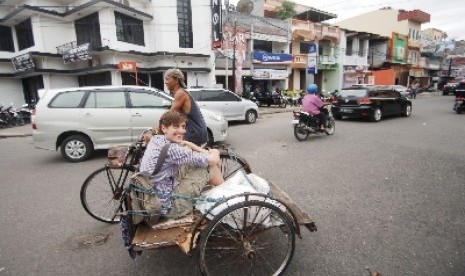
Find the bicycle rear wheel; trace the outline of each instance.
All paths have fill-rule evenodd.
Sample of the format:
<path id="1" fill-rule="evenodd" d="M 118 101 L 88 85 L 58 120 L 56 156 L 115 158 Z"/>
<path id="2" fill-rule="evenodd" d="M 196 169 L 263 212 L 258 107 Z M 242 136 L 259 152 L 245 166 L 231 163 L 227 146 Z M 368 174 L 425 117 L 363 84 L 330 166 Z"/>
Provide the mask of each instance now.
<path id="1" fill-rule="evenodd" d="M 121 207 L 120 200 L 124 185 L 128 180 L 130 173 L 135 171 L 132 167 L 116 168 L 110 168 L 106 166 L 93 172 L 84 182 L 81 188 L 80 195 L 81 204 L 87 213 L 94 218 L 100 221 L 108 223 L 115 223 L 119 221 L 119 217 L 115 215 Z"/>

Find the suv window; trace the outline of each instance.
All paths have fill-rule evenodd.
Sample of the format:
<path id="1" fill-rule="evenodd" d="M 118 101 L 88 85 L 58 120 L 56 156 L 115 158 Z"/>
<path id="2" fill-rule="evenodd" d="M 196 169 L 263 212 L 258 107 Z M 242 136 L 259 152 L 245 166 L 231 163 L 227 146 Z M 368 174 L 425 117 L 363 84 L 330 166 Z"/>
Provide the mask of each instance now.
<path id="1" fill-rule="evenodd" d="M 80 103 L 81 103 L 82 99 L 86 92 L 84 91 L 72 91 L 68 92 L 65 92 L 57 94 L 54 99 L 50 102 L 49 107 L 54 108 L 75 108 L 79 107 Z"/>
<path id="2" fill-rule="evenodd" d="M 129 95 L 130 95 L 130 99 L 131 107 L 134 108 L 154 108 L 165 107 L 171 104 L 169 101 L 163 98 L 148 92 L 130 92 Z"/>
<path id="3" fill-rule="evenodd" d="M 202 91 L 202 101 L 221 101 L 222 99 L 222 91 Z"/>
<path id="4" fill-rule="evenodd" d="M 117 91 L 111 92 L 105 91 L 91 91 L 84 108 L 126 108 L 124 93 L 123 91 Z"/>
<path id="5" fill-rule="evenodd" d="M 341 91 L 338 95 L 338 96 L 345 97 L 351 97 L 349 96 L 356 97 L 365 97 L 367 94 L 367 90 L 363 89 L 350 89 L 348 90 L 341 90 Z"/>
<path id="6" fill-rule="evenodd" d="M 189 91 L 190 94 L 194 100 L 199 101 L 201 100 L 201 93 L 202 95 L 201 91 Z"/>

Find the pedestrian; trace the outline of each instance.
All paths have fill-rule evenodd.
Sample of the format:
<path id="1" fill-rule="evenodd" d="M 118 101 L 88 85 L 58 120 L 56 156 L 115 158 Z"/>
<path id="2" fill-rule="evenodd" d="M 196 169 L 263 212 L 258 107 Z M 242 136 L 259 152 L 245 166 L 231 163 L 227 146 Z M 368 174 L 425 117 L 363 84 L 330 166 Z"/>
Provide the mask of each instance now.
<path id="1" fill-rule="evenodd" d="M 167 87 L 174 99 L 171 108 L 172 111 L 176 111 L 185 114 L 187 117 L 186 132 L 184 139 L 193 143 L 199 146 L 206 144 L 208 140 L 208 133 L 206 124 L 197 104 L 186 89 L 184 74 L 178 69 L 170 69 L 165 72 L 164 80 Z"/>
<path id="2" fill-rule="evenodd" d="M 411 98 L 415 99 L 416 97 L 417 92 L 419 85 L 417 81 L 415 81 L 411 84 L 410 88 L 410 92 Z"/>

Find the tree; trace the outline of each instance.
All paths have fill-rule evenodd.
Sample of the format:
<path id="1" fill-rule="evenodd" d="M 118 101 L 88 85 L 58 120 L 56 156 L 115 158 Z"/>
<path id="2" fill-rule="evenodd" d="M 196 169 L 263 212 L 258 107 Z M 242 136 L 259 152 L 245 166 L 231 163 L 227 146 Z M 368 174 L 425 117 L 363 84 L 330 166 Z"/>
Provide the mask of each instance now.
<path id="1" fill-rule="evenodd" d="M 278 10 L 277 15 L 281 20 L 285 20 L 286 19 L 291 18 L 296 15 L 295 6 L 296 5 L 293 1 L 285 0 L 282 3 L 281 7 L 278 7 L 277 12 Z"/>

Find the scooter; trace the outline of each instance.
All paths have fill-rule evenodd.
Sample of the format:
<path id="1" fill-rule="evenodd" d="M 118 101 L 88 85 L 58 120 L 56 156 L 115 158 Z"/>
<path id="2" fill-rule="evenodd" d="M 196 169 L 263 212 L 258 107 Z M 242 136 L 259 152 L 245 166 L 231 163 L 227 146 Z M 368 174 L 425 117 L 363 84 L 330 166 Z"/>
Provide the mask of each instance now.
<path id="1" fill-rule="evenodd" d="M 294 135 L 298 141 L 302 141 L 307 140 L 310 134 L 320 134 L 324 133 L 320 129 L 320 122 L 319 118 L 308 113 L 303 111 L 293 111 L 294 118 L 291 123 L 292 123 L 294 130 Z M 320 112 L 324 112 L 327 117 L 327 123 L 325 132 L 328 136 L 334 134 L 335 130 L 335 122 L 334 118 L 330 114 L 329 107 L 331 105 L 326 105 L 320 109 Z"/>

